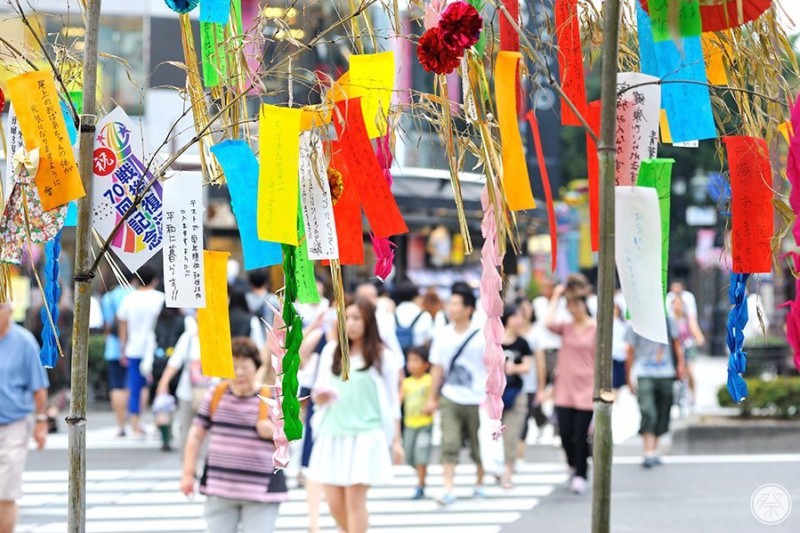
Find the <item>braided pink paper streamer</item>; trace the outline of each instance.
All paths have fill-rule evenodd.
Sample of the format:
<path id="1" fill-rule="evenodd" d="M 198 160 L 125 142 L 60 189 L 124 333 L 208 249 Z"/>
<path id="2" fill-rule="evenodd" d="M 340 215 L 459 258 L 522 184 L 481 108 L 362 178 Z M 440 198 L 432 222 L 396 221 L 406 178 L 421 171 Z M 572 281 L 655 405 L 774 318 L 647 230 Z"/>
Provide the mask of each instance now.
<path id="1" fill-rule="evenodd" d="M 790 138 L 786 173 L 791 186 L 789 202 L 794 213 L 800 216 L 800 135 L 796 135 L 800 130 L 800 100 L 792 108 Z M 797 369 L 800 369 L 800 280 L 796 280 L 796 297 L 794 301 L 789 301 L 782 305 L 789 307 L 786 317 L 786 332 L 787 340 L 794 350 L 794 363 Z M 795 221 L 792 231 L 796 244 L 800 245 L 800 222 Z M 800 267 L 800 257 L 796 252 L 791 253 L 796 268 Z"/>
<path id="2" fill-rule="evenodd" d="M 270 418 L 274 425 L 273 440 L 276 448 L 273 458 L 275 470 L 287 468 L 289 463 L 289 442 L 285 434 L 282 404 L 283 394 L 281 380 L 277 378 L 275 383 L 272 387 L 275 391 L 275 395 L 270 398 L 259 396 L 261 400 L 265 402 L 269 408 Z M 283 372 L 282 367 L 282 359 L 285 352 L 284 348 L 286 332 L 280 311 L 271 306 L 274 318 L 273 325 L 266 324 L 267 332 L 267 345 L 272 355 L 271 363 L 277 376 L 281 376 Z"/>
<path id="3" fill-rule="evenodd" d="M 486 396 L 485 407 L 491 420 L 493 439 L 498 440 L 507 427 L 502 425 L 503 403 L 502 396 L 506 385 L 505 366 L 505 355 L 501 345 L 503 337 L 503 329 L 501 321 L 503 302 L 501 297 L 502 281 L 498 268 L 502 263 L 502 257 L 499 252 L 498 248 L 494 206 L 489 203 L 488 187 L 484 187 L 481 198 L 484 215 L 481 225 L 482 234 L 485 240 L 481 253 L 482 272 L 480 286 L 481 304 L 487 316 L 484 332 L 486 343 L 484 355 L 484 363 L 487 373 Z"/>
<path id="4" fill-rule="evenodd" d="M 376 237 L 371 233 L 371 238 L 376 259 L 376 263 L 374 269 L 374 275 L 382 282 L 386 280 L 391 273 L 395 256 L 394 248 L 397 246 L 387 238 L 381 237 Z M 392 163 L 392 155 L 390 150 L 389 135 L 388 131 L 386 135 L 377 139 L 377 158 L 389 187 L 393 184 L 393 180 L 390 170 Z"/>

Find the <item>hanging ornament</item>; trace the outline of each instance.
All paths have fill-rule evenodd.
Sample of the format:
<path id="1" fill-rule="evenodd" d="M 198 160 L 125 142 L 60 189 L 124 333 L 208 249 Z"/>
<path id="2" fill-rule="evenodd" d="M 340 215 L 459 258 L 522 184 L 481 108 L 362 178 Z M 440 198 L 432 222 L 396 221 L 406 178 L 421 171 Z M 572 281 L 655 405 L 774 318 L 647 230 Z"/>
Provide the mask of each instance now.
<path id="1" fill-rule="evenodd" d="M 198 6 L 200 0 L 166 0 L 166 5 L 172 10 L 177 13 L 182 14 L 188 13 Z"/>

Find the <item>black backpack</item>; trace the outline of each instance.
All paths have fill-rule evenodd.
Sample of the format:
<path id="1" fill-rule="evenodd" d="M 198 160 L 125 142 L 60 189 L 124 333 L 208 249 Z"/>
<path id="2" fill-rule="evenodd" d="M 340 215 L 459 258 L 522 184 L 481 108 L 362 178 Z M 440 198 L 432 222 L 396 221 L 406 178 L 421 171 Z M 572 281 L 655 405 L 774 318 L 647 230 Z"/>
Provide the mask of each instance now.
<path id="1" fill-rule="evenodd" d="M 400 325 L 397 315 L 395 312 L 396 337 L 404 354 L 407 354 L 408 350 L 414 346 L 414 327 L 425 311 L 421 311 L 414 319 L 408 327 L 404 327 Z"/>

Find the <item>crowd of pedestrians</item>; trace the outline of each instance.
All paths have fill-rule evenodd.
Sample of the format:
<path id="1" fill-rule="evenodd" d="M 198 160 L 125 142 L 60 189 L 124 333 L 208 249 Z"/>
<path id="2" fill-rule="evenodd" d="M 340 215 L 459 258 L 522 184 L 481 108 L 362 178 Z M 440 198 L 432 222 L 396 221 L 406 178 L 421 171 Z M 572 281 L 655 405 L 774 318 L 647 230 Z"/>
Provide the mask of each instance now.
<path id="1" fill-rule="evenodd" d="M 446 290 L 421 289 L 408 280 L 395 283 L 390 293 L 373 282 L 362 283 L 345 297 L 345 324 L 350 356 L 350 376 L 346 382 L 334 303 L 323 282 L 319 280 L 320 304 L 298 305 L 304 328 L 300 376 L 305 434 L 301 444 L 299 481 L 306 489 L 310 531 L 319 531 L 319 505 L 324 498 L 340 530 L 352 533 L 366 532 L 369 522 L 367 500 L 369 488 L 390 481 L 394 465 L 405 463 L 416 471 L 417 483 L 410 499 L 433 498 L 444 508 L 457 502 L 455 470 L 465 453 L 476 466 L 472 498 L 484 498 L 486 480 L 494 478 L 505 489 L 513 489 L 516 464 L 524 459 L 529 431 L 553 434 L 563 447 L 570 490 L 578 495 L 587 491 L 591 451 L 597 303 L 591 284 L 576 273 L 562 282 L 546 276 L 532 301 L 522 294 L 508 294 L 502 316 L 505 381 L 502 446 L 489 446 L 485 410 L 484 323 L 475 288 L 461 281 Z M 288 490 L 284 471 L 275 468 L 274 426 L 267 405 L 257 395 L 271 397 L 274 380 L 266 331 L 279 304 L 263 271 L 249 272 L 248 281 L 230 279 L 229 296 L 235 379 L 220 381 L 202 375 L 197 322 L 191 313 L 166 307 L 157 273 L 145 267 L 127 282 L 108 289 L 100 300 L 110 396 L 119 439 L 143 439 L 149 426 L 142 419 L 149 405 L 163 450 L 182 449 L 182 493 L 205 493 L 204 516 L 210 532 L 271 531 Z M 624 300 L 615 295 L 614 344 L 614 388 L 627 387 L 639 398 L 645 469 L 659 465 L 658 440 L 668 431 L 675 379 L 691 378 L 689 354 L 703 343 L 693 296 L 677 283 L 666 300 L 671 345 L 660 345 L 638 336 L 626 322 Z M 35 441 L 44 447 L 48 380 L 38 361 L 38 350 L 34 336 L 10 321 L 10 304 L 0 304 L 0 353 L 13 355 L 0 358 L 0 510 L 3 517 L 13 517 L 13 504 L 20 497 L 21 476 L 30 428 L 27 415 L 35 414 Z M 437 459 L 443 466 L 443 490 L 428 491 L 428 465 Z M 434 439 L 436 425 L 441 438 L 437 454 Z"/>

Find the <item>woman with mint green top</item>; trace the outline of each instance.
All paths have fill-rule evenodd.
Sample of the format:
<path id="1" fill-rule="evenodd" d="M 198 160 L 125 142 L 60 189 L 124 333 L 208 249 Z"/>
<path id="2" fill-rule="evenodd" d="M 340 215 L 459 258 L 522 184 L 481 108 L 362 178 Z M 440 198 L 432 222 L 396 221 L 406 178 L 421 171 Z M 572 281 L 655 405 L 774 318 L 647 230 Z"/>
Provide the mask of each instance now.
<path id="1" fill-rule="evenodd" d="M 366 496 L 369 486 L 388 482 L 391 478 L 392 458 L 397 464 L 404 459 L 399 429 L 400 411 L 398 394 L 400 373 L 404 363 L 384 346 L 379 336 L 374 305 L 360 298 L 346 307 L 346 328 L 350 349 L 350 376 L 347 382 L 342 381 L 342 354 L 337 342 L 328 342 L 320 355 L 319 371 L 312 390 L 315 412 L 312 422 L 315 441 L 307 475 L 309 479 L 323 484 L 328 505 L 338 526 L 349 533 L 366 533 L 368 526 L 368 514 L 366 506 Z"/>

